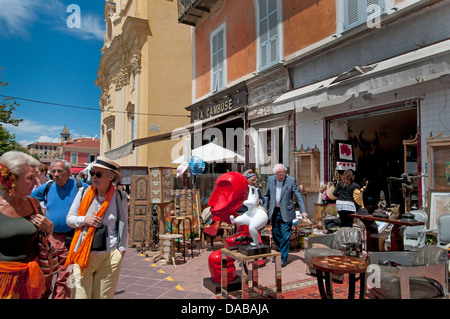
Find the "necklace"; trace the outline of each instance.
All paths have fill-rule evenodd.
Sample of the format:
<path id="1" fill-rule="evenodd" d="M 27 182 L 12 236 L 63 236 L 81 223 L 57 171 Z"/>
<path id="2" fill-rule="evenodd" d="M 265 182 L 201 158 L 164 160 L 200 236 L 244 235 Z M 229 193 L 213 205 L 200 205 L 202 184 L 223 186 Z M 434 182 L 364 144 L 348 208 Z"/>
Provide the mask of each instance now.
<path id="1" fill-rule="evenodd" d="M 100 197 L 97 195 L 95 195 L 96 198 L 98 203 L 101 204 L 103 204 L 104 200 L 105 200 L 103 196 L 103 200 L 100 200 Z"/>
<path id="2" fill-rule="evenodd" d="M 96 193 L 95 197 L 96 201 L 95 199 L 95 210 L 98 212 L 100 209 L 104 201 L 104 197 L 103 200 L 100 200 L 99 196 Z"/>

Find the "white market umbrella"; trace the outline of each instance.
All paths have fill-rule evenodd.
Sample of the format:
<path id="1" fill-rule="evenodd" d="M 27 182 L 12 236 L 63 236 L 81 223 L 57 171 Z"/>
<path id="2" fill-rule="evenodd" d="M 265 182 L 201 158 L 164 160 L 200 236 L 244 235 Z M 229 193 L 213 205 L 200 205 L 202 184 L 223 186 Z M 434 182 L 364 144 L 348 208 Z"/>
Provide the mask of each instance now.
<path id="1" fill-rule="evenodd" d="M 87 164 L 89 165 L 79 173 L 84 173 L 87 177 L 87 181 L 91 181 L 92 179 L 91 174 L 90 176 L 90 171 L 93 166 L 92 163 L 91 164 Z"/>
<path id="2" fill-rule="evenodd" d="M 189 136 L 185 138 L 185 142 L 183 150 L 183 159 L 180 163 L 179 161 L 180 165 L 177 167 L 177 171 L 176 178 L 180 177 L 187 169 L 189 165 L 189 163 L 188 165 L 191 155 L 191 143 L 190 138 Z"/>
<path id="3" fill-rule="evenodd" d="M 206 163 L 210 163 L 217 162 L 215 163 L 226 162 L 238 162 L 242 163 L 246 160 L 244 157 L 232 151 L 222 147 L 212 142 L 197 148 L 193 150 L 191 156 L 196 156 L 200 158 Z M 181 164 L 184 160 L 184 154 L 176 159 L 171 163 L 175 164 Z"/>
<path id="4" fill-rule="evenodd" d="M 183 151 L 184 161 L 185 162 L 189 163 L 189 161 L 191 157 L 191 141 L 189 136 L 187 136 L 185 140 L 185 143 Z"/>

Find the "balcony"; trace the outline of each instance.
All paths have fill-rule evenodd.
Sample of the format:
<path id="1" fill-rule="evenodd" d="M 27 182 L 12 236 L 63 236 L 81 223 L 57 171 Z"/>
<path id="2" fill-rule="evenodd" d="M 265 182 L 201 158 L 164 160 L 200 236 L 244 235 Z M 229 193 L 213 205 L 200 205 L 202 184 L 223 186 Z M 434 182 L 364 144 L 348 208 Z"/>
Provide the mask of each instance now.
<path id="1" fill-rule="evenodd" d="M 178 0 L 178 22 L 189 25 L 195 27 L 197 22 L 208 14 L 210 13 L 211 8 L 218 0 Z"/>

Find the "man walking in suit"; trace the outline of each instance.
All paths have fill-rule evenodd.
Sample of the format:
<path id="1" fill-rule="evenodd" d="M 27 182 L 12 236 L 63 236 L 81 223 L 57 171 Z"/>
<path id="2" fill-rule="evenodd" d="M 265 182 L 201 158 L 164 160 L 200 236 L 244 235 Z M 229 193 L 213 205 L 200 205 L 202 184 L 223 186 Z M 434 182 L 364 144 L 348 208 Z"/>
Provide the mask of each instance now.
<path id="1" fill-rule="evenodd" d="M 264 197 L 264 206 L 269 212 L 269 220 L 271 220 L 272 226 L 272 233 L 274 242 L 278 250 L 281 254 L 282 267 L 286 267 L 290 241 L 290 237 L 292 229 L 292 222 L 296 217 L 295 208 L 293 200 L 293 194 L 295 197 L 301 212 L 302 213 L 307 213 L 303 195 L 301 193 L 294 177 L 286 176 L 286 167 L 282 164 L 276 164 L 273 169 L 275 175 L 269 176 L 267 183 L 267 188 Z"/>

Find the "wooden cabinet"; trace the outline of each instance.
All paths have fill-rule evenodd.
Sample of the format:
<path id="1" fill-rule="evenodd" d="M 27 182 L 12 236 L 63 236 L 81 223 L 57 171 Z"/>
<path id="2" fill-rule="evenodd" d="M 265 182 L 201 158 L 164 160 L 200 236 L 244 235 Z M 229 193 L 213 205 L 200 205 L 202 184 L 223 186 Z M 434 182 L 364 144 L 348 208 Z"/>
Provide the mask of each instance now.
<path id="1" fill-rule="evenodd" d="M 426 138 L 427 144 L 427 157 L 428 169 L 427 173 L 429 186 L 429 189 L 450 189 L 450 135 L 444 136 L 442 130 L 438 135 Z"/>
<path id="2" fill-rule="evenodd" d="M 130 248 L 134 246 L 139 247 L 150 245 L 153 240 L 152 227 L 152 210 L 150 186 L 150 177 L 147 175 L 133 175 L 131 178 L 130 211 L 129 218 L 129 233 L 128 244 Z"/>
<path id="3" fill-rule="evenodd" d="M 292 176 L 296 178 L 298 185 L 303 185 L 306 192 L 316 192 L 319 190 L 320 176 L 320 152 L 316 147 L 313 149 L 307 149 L 306 151 L 292 152 L 292 167 L 293 169 Z"/>

